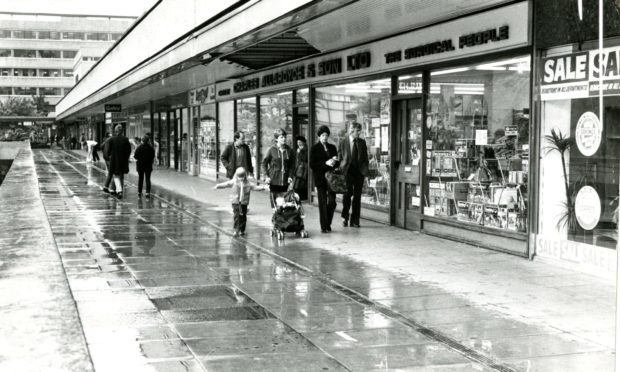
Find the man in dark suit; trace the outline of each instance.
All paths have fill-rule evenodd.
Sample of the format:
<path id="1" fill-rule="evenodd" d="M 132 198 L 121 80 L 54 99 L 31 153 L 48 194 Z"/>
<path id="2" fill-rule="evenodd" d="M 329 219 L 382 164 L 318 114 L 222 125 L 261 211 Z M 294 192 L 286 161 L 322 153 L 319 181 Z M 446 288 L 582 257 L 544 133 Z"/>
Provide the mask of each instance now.
<path id="1" fill-rule="evenodd" d="M 227 178 L 232 179 L 237 168 L 241 167 L 245 169 L 249 177 L 253 177 L 254 172 L 251 157 L 251 152 L 249 146 L 245 142 L 245 134 L 240 131 L 234 132 L 234 143 L 227 146 L 221 155 L 220 159 L 226 170 Z"/>
<path id="2" fill-rule="evenodd" d="M 343 207 L 341 215 L 343 219 L 343 226 L 348 226 L 350 221 L 350 226 L 360 228 L 361 197 L 364 179 L 368 174 L 368 169 L 369 163 L 367 146 L 364 139 L 359 138 L 362 128 L 361 124 L 356 122 L 351 122 L 349 129 L 349 136 L 342 140 L 339 145 L 338 152 L 338 158 L 340 162 L 340 167 L 345 175 L 347 186 L 347 191 L 343 196 Z M 348 213 L 351 208 L 351 214 Z"/>
<path id="3" fill-rule="evenodd" d="M 131 145 L 128 139 L 123 134 L 123 127 L 119 123 L 114 130 L 114 136 L 109 139 L 105 142 L 103 151 L 104 159 L 109 159 L 109 167 L 108 171 L 113 175 L 114 181 L 116 188 L 116 196 L 121 200 L 123 196 L 123 192 L 124 174 L 129 173 L 129 159 L 131 152 Z"/>

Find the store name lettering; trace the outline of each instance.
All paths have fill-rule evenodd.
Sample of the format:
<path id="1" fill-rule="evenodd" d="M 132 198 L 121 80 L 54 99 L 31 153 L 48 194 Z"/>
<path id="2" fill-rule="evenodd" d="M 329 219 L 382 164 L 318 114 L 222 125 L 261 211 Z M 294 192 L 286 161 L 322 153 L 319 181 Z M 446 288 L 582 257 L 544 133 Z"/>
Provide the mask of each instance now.
<path id="1" fill-rule="evenodd" d="M 489 42 L 495 42 L 508 39 L 509 37 L 509 26 L 503 26 L 496 29 L 491 29 L 479 32 L 461 36 L 459 38 L 459 48 L 471 47 L 479 45 L 486 44 Z"/>
<path id="2" fill-rule="evenodd" d="M 365 52 L 356 54 L 347 57 L 347 70 L 350 71 L 357 70 L 370 67 L 371 63 L 371 56 L 370 52 Z"/>
<path id="3" fill-rule="evenodd" d="M 343 62 L 341 57 L 315 63 L 311 63 L 305 66 L 302 65 L 264 75 L 261 77 L 247 79 L 233 83 L 232 92 L 239 93 L 256 89 L 269 87 L 301 80 L 318 76 L 324 76 L 342 73 L 343 69 Z M 347 56 L 347 70 L 357 70 L 370 67 L 371 61 L 371 56 L 370 52 L 363 52 Z M 223 89 L 218 91 L 218 96 L 224 96 L 232 94 L 230 89 Z"/>
<path id="4" fill-rule="evenodd" d="M 233 89 L 234 92 L 237 93 L 251 90 L 256 89 L 260 87 L 260 79 L 258 78 L 253 78 L 246 80 L 240 81 L 234 84 Z"/>
<path id="5" fill-rule="evenodd" d="M 448 39 L 446 40 L 440 41 L 406 49 L 404 51 L 404 59 L 410 59 L 417 58 L 429 55 L 443 53 L 449 51 L 456 50 L 452 44 L 452 40 Z"/>
<path id="6" fill-rule="evenodd" d="M 543 66 L 544 73 L 543 78 L 543 82 L 546 84 L 551 84 L 560 82 L 585 80 L 587 77 L 588 55 L 587 53 L 582 53 L 578 54 L 549 58 L 544 61 Z"/>
<path id="7" fill-rule="evenodd" d="M 430 55 L 448 52 L 456 50 L 452 38 L 438 41 L 409 48 L 402 50 L 394 51 L 384 54 L 385 63 L 388 64 L 410 59 L 418 58 Z M 502 26 L 502 27 L 469 34 L 463 35 L 458 38 L 459 42 L 459 49 L 476 46 L 508 39 L 509 37 L 509 26 Z"/>
<path id="8" fill-rule="evenodd" d="M 285 70 L 269 74 L 262 77 L 262 87 L 267 87 L 299 80 L 303 80 L 305 77 L 305 66 L 297 66 L 299 67 L 292 68 Z"/>
<path id="9" fill-rule="evenodd" d="M 310 78 L 318 76 L 323 76 L 335 74 L 342 72 L 342 62 L 341 58 L 336 58 L 338 59 L 333 59 L 319 62 L 318 65 L 312 64 L 307 65 L 307 76 Z"/>
<path id="10" fill-rule="evenodd" d="M 321 76 L 336 74 L 342 72 L 342 61 L 339 57 L 338 59 L 334 59 L 321 62 L 319 62 L 318 67 L 318 75 Z"/>

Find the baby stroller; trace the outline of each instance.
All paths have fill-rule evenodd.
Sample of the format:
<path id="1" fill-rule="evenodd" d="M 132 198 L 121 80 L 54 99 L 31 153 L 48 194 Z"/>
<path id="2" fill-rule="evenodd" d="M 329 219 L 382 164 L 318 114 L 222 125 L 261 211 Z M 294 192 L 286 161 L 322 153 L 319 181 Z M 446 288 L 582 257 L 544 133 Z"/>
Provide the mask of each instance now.
<path id="1" fill-rule="evenodd" d="M 274 212 L 272 216 L 272 223 L 273 227 L 271 231 L 271 236 L 276 236 L 280 240 L 284 240 L 284 232 L 295 232 L 296 235 L 305 238 L 309 237 L 307 231 L 305 231 L 303 218 L 304 218 L 303 208 L 301 204 L 299 196 L 290 188 L 287 192 L 278 195 L 273 201 L 273 205 L 275 205 Z M 274 198 L 274 194 L 270 193 L 271 197 Z"/>

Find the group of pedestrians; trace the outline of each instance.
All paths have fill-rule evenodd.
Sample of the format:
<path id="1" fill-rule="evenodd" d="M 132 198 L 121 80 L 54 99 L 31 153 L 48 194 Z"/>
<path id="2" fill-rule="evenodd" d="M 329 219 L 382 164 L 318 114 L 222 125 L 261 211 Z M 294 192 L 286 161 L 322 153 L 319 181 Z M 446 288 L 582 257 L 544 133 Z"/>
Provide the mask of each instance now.
<path id="1" fill-rule="evenodd" d="M 268 149 L 261 164 L 265 185 L 258 186 L 254 174 L 251 151 L 245 140 L 245 134 L 238 130 L 234 135 L 234 142 L 226 147 L 220 158 L 225 168 L 229 181 L 217 184 L 214 188 L 232 188 L 230 198 L 233 210 L 235 235 L 244 235 L 251 190 L 270 190 L 270 206 L 275 209 L 277 197 L 288 190 L 294 190 L 302 201 L 307 199 L 307 186 L 308 168 L 312 169 L 318 199 L 320 228 L 322 233 L 332 232 L 332 222 L 336 206 L 336 192 L 332 188 L 326 177 L 327 172 L 338 172 L 344 176 L 346 185 L 341 216 L 343 226 L 360 227 L 361 196 L 364 180 L 368 173 L 369 162 L 366 141 L 360 138 L 362 126 L 354 121 L 349 127 L 348 135 L 337 146 L 329 142 L 330 128 L 322 125 L 317 132 L 318 142 L 311 147 L 308 155 L 306 139 L 302 136 L 296 137 L 297 151 L 293 150 L 286 142 L 287 133 L 282 129 L 277 129 L 274 133 L 274 145 Z M 103 191 L 122 199 L 124 187 L 124 175 L 129 173 L 129 161 L 131 154 L 131 144 L 123 134 L 123 125 L 117 125 L 112 136 L 107 133 L 103 145 L 103 155 L 108 171 Z M 141 197 L 144 184 L 146 185 L 146 197 L 150 199 L 151 185 L 151 175 L 156 154 L 148 134 L 142 138 L 133 155 L 136 160 L 136 166 L 139 177 L 137 196 Z"/>
<path id="2" fill-rule="evenodd" d="M 107 133 L 103 145 L 103 157 L 106 163 L 107 171 L 107 177 L 103 187 L 103 192 L 112 194 L 121 200 L 123 198 L 124 182 L 124 175 L 129 173 L 129 161 L 131 154 L 131 145 L 127 137 L 123 136 L 123 129 L 122 125 L 117 125 L 114 129 L 114 135 L 110 137 Z M 134 157 L 136 160 L 136 166 L 139 177 L 138 188 L 138 196 L 141 197 L 144 183 L 146 183 L 146 197 L 150 199 L 151 185 L 151 175 L 153 168 L 153 162 L 155 158 L 155 151 L 151 143 L 150 136 L 146 135 L 141 139 L 141 143 L 134 152 Z"/>
<path id="3" fill-rule="evenodd" d="M 337 147 L 329 142 L 330 130 L 327 126 L 321 126 L 317 133 L 319 140 L 310 150 L 309 161 L 306 140 L 302 135 L 296 138 L 297 152 L 286 144 L 286 132 L 282 129 L 277 129 L 274 134 L 275 144 L 269 148 L 262 162 L 262 172 L 265 176 L 264 181 L 269 186 L 271 207 L 275 209 L 276 197 L 292 188 L 298 194 L 301 200 L 307 199 L 307 184 L 308 166 L 312 169 L 318 198 L 320 227 L 322 233 L 332 232 L 332 221 L 336 206 L 336 194 L 326 179 L 326 172 L 338 172 L 344 176 L 347 191 L 343 194 L 342 223 L 344 227 L 360 227 L 361 197 L 364 180 L 368 173 L 368 158 L 366 141 L 360 137 L 362 128 L 360 123 L 354 122 L 350 124 L 348 136 L 341 141 Z M 252 190 L 264 190 L 268 186 L 257 186 L 253 168 L 250 149 L 245 143 L 245 136 L 243 132 L 235 132 L 234 142 L 226 147 L 220 159 L 226 168 L 229 181 L 218 184 L 214 188 L 232 187 L 231 198 L 234 217 L 234 230 L 236 236 L 244 234 L 247 218 L 247 208 Z"/>

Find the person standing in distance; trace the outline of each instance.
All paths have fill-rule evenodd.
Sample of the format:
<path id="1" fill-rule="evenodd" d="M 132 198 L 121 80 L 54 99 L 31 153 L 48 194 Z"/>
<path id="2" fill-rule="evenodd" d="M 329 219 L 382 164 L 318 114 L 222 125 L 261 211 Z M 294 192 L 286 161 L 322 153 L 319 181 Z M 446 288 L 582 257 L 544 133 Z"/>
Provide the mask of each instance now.
<path id="1" fill-rule="evenodd" d="M 136 169 L 139 175 L 138 190 L 138 197 L 142 196 L 143 183 L 146 181 L 146 198 L 150 199 L 151 183 L 151 173 L 153 169 L 153 162 L 155 158 L 155 151 L 150 144 L 150 137 L 145 135 L 141 140 L 141 145 L 138 146 L 134 153 L 134 157 L 136 160 Z"/>
<path id="2" fill-rule="evenodd" d="M 232 179 L 235 173 L 238 168 L 243 168 L 249 178 L 253 178 L 253 173 L 254 171 L 251 158 L 251 152 L 249 146 L 245 142 L 245 134 L 241 131 L 236 131 L 234 134 L 234 143 L 226 146 L 220 158 L 222 163 L 226 169 L 226 174 L 227 178 Z"/>
<path id="3" fill-rule="evenodd" d="M 107 176 L 103 188 L 103 192 L 108 193 L 115 194 L 115 187 L 113 181 L 113 175 L 110 170 L 110 160 L 106 153 L 106 144 L 112 137 L 110 133 L 106 131 L 105 137 L 101 146 L 102 150 L 102 155 L 104 159 L 106 166 L 107 172 Z"/>
<path id="4" fill-rule="evenodd" d="M 129 160 L 131 153 L 131 145 L 128 139 L 122 134 L 123 130 L 122 125 L 118 124 L 114 130 L 114 136 L 106 141 L 104 148 L 104 157 L 109 158 L 110 165 L 109 170 L 113 175 L 114 181 L 116 188 L 116 194 L 119 199 L 122 199 L 123 195 L 124 174 L 129 173 Z"/>
<path id="5" fill-rule="evenodd" d="M 308 151 L 306 137 L 299 135 L 296 138 L 297 148 L 295 157 L 296 159 L 296 164 L 295 169 L 293 173 L 294 183 L 294 191 L 298 194 L 301 201 L 305 201 L 308 199 L 307 192 L 308 164 Z"/>
<path id="6" fill-rule="evenodd" d="M 328 127 L 324 125 L 319 128 L 317 133 L 319 140 L 310 150 L 310 167 L 313 171 L 314 184 L 317 190 L 318 203 L 320 216 L 320 225 L 322 233 L 327 233 L 331 231 L 331 224 L 336 206 L 336 194 L 329 190 L 325 175 L 326 172 L 334 169 L 338 164 L 337 155 L 338 155 L 336 146 L 328 142 L 330 131 Z"/>
<path id="7" fill-rule="evenodd" d="M 343 196 L 343 207 L 341 215 L 343 226 L 349 225 L 353 227 L 360 227 L 361 195 L 364 182 L 364 178 L 368 175 L 368 169 L 369 163 L 367 146 L 365 140 L 360 138 L 362 127 L 360 123 L 352 122 L 349 128 L 349 135 L 340 142 L 338 150 L 338 158 L 340 161 L 340 167 L 345 175 L 347 187 L 347 191 Z"/>

